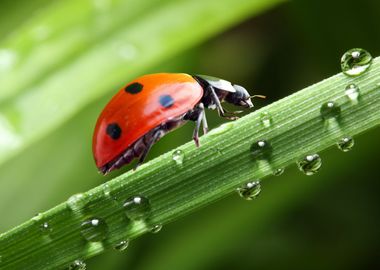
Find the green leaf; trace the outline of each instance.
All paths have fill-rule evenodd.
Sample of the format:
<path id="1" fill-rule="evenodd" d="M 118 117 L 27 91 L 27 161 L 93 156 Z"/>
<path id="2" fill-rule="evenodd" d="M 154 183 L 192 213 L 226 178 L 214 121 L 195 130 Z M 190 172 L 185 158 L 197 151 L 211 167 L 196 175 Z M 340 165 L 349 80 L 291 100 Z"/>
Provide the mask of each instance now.
<path id="1" fill-rule="evenodd" d="M 353 136 L 378 126 L 380 122 L 379 110 L 380 106 L 380 58 L 376 58 L 368 71 L 358 77 L 349 77 L 339 74 L 309 87 L 233 122 L 225 124 L 201 138 L 202 147 L 198 149 L 190 142 L 178 148 L 184 153 L 183 165 L 178 165 L 172 158 L 172 152 L 167 153 L 143 165 L 136 171 L 130 171 L 114 179 L 83 194 L 74 206 L 71 199 L 0 236 L 0 245 L 4 269 L 29 269 L 42 268 L 48 256 L 49 260 L 46 270 L 64 266 L 78 258 L 84 259 L 96 255 L 126 239 L 133 239 L 151 230 L 152 226 L 168 223 L 230 194 L 243 184 L 253 179 L 261 179 L 272 174 L 278 168 L 283 168 L 297 161 L 306 155 L 319 152 L 335 144 L 345 135 Z M 87 242 L 80 232 L 80 224 L 91 217 L 102 218 L 108 225 L 108 232 L 103 242 Z M 131 208 L 125 209 L 125 202 L 130 200 L 131 196 L 143 196 L 148 199 L 150 205 L 142 210 L 143 220 L 131 220 Z M 321 114 L 321 106 L 332 100 L 340 109 L 339 114 L 329 119 L 324 119 Z M 263 138 L 271 146 L 265 155 L 252 155 L 252 145 Z M 357 100 L 345 94 L 346 86 L 353 83 L 359 87 L 359 95 Z M 41 224 L 46 223 L 53 229 L 48 235 L 41 233 Z M 269 125 L 262 122 L 262 113 L 266 113 L 272 118 Z"/>

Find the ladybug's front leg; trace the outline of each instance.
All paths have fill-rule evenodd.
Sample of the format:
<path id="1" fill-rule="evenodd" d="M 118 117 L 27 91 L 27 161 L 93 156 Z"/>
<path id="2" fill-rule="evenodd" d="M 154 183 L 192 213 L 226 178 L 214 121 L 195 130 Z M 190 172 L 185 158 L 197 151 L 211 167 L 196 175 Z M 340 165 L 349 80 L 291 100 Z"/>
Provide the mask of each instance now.
<path id="1" fill-rule="evenodd" d="M 207 88 L 207 90 L 211 93 L 211 97 L 216 106 L 218 113 L 220 117 L 226 118 L 230 120 L 235 120 L 239 118 L 233 113 L 229 113 L 231 112 L 226 113 L 221 105 L 221 103 L 218 96 L 217 95 L 213 87 L 209 85 Z"/>

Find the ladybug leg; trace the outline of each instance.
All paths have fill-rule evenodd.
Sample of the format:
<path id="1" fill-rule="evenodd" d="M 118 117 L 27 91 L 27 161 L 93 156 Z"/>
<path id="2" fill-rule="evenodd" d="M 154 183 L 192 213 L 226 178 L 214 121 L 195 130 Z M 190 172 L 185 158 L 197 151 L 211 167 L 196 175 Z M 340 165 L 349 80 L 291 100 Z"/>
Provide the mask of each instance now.
<path id="1" fill-rule="evenodd" d="M 196 147 L 198 147 L 200 146 L 199 141 L 199 131 L 201 123 L 205 120 L 202 119 L 205 119 L 205 112 L 204 105 L 203 103 L 199 103 L 197 107 L 197 115 L 195 127 L 193 133 L 193 139 L 195 143 Z M 207 123 L 206 124 L 207 126 Z"/>
<path id="2" fill-rule="evenodd" d="M 226 118 L 230 120 L 235 120 L 239 118 L 234 114 L 229 112 L 226 113 L 222 106 L 218 96 L 217 95 L 213 87 L 209 85 L 207 88 L 208 91 L 210 91 L 212 98 L 217 108 L 218 113 L 220 117 Z"/>
<path id="3" fill-rule="evenodd" d="M 207 134 L 208 132 L 208 125 L 206 117 L 206 113 L 204 111 L 202 119 L 203 133 L 203 134 Z"/>
<path id="4" fill-rule="evenodd" d="M 144 150 L 140 156 L 138 162 L 135 167 L 134 169 L 136 170 L 144 161 L 148 153 L 152 147 L 154 143 L 156 143 L 159 139 L 165 135 L 165 131 L 161 128 L 158 128 L 154 133 L 146 144 L 146 146 Z"/>

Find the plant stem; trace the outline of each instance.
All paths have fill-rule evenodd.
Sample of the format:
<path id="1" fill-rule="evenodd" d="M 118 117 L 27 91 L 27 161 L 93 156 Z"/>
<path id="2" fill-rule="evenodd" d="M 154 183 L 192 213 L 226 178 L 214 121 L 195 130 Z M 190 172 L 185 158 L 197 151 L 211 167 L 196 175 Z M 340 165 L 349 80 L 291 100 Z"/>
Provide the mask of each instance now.
<path id="1" fill-rule="evenodd" d="M 229 122 L 201 137 L 201 147 L 197 149 L 191 141 L 175 150 L 181 150 L 184 155 L 183 164 L 176 163 L 172 158 L 173 150 L 143 165 L 137 171 L 130 171 L 110 181 L 87 192 L 74 204 L 65 202 L 0 236 L 0 269 L 55 269 L 65 267 L 76 259 L 85 259 L 100 253 L 123 240 L 135 238 L 148 231 L 155 225 L 168 223 L 234 192 L 236 188 L 253 179 L 261 179 L 272 174 L 274 170 L 288 166 L 307 155 L 319 152 L 335 144 L 345 135 L 353 136 L 380 125 L 380 58 L 376 58 L 367 72 L 358 77 L 349 77 L 339 74 L 302 90 L 233 122 Z M 87 242 L 80 232 L 80 224 L 90 217 L 98 217 L 104 220 L 108 226 L 107 237 L 101 242 Z M 142 220 L 134 221 L 127 218 L 130 213 L 123 208 L 123 204 L 129 197 L 138 195 L 148 198 L 150 210 L 146 210 Z M 331 100 L 341 109 L 337 116 L 327 120 L 323 119 L 320 112 L 321 105 Z M 252 156 L 251 145 L 262 139 L 267 141 L 271 146 L 267 153 L 259 158 Z M 360 94 L 357 101 L 350 99 L 345 93 L 346 86 L 355 83 L 359 88 Z M 263 124 L 261 116 L 265 111 L 270 117 L 270 122 Z M 46 234 L 41 231 L 41 225 L 46 222 L 51 230 Z"/>

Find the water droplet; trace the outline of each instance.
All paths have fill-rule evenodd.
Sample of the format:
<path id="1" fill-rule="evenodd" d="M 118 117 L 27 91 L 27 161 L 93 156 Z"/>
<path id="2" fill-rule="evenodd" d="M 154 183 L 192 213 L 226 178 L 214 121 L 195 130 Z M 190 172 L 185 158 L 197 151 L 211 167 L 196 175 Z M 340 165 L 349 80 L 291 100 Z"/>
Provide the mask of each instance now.
<path id="1" fill-rule="evenodd" d="M 249 182 L 247 183 L 243 186 L 237 189 L 238 194 L 243 198 L 247 200 L 252 200 L 256 198 L 257 198 L 261 191 L 261 186 L 260 181 L 252 181 L 254 182 Z"/>
<path id="2" fill-rule="evenodd" d="M 111 189 L 108 183 L 104 183 L 106 184 L 103 184 L 103 191 L 104 195 L 108 197 L 108 195 L 109 197 L 111 193 Z"/>
<path id="3" fill-rule="evenodd" d="M 86 265 L 83 261 L 79 260 L 75 260 L 72 264 L 71 263 L 68 269 L 71 270 L 86 270 Z"/>
<path id="4" fill-rule="evenodd" d="M 356 48 L 349 50 L 345 53 L 343 55 L 341 59 L 341 66 L 343 73 L 349 76 L 357 76 L 365 72 L 370 66 L 372 61 L 372 57 L 369 52 L 363 49 L 359 48 Z"/>
<path id="5" fill-rule="evenodd" d="M 67 201 L 67 203 L 69 207 L 72 211 L 77 211 L 83 208 L 88 202 L 89 197 L 86 194 L 82 193 L 77 193 L 79 194 L 72 195 Z"/>
<path id="6" fill-rule="evenodd" d="M 269 142 L 265 140 L 259 140 L 257 141 L 251 145 L 250 152 L 251 150 L 251 155 L 256 159 L 267 159 L 270 157 L 272 150 L 272 148 Z"/>
<path id="7" fill-rule="evenodd" d="M 269 113 L 268 112 L 264 112 L 260 114 L 260 120 L 263 126 L 266 127 L 270 127 L 271 123 L 272 123 L 272 119 Z"/>
<path id="8" fill-rule="evenodd" d="M 47 235 L 51 233 L 52 231 L 52 229 L 48 222 L 45 222 L 40 225 L 40 229 L 42 233 L 42 234 Z"/>
<path id="9" fill-rule="evenodd" d="M 337 117 L 340 115 L 341 109 L 335 102 L 331 101 L 330 101 L 323 104 L 322 105 L 320 109 L 320 111 L 322 118 L 326 120 L 329 119 L 336 117 Z"/>
<path id="10" fill-rule="evenodd" d="M 157 224 L 155 225 L 150 228 L 150 232 L 153 233 L 158 233 L 160 230 L 161 232 L 161 230 L 163 226 L 161 224 Z"/>
<path id="11" fill-rule="evenodd" d="M 98 242 L 103 240 L 106 238 L 108 231 L 108 227 L 105 221 L 99 218 L 97 218 L 93 217 L 85 221 L 81 224 L 81 233 L 84 238 L 88 241 L 93 242 Z"/>
<path id="12" fill-rule="evenodd" d="M 274 169 L 273 174 L 275 176 L 279 176 L 283 174 L 284 172 L 284 168 L 279 168 L 275 170 Z"/>
<path id="13" fill-rule="evenodd" d="M 310 154 L 312 155 L 307 155 L 306 157 L 299 161 L 297 163 L 299 170 L 306 174 L 307 175 L 312 175 L 318 172 L 322 164 L 322 161 L 319 155 L 317 154 Z"/>
<path id="14" fill-rule="evenodd" d="M 0 262 L 1 264 L 3 260 L 1 254 L 0 257 Z"/>
<path id="15" fill-rule="evenodd" d="M 124 202 L 123 206 L 126 212 L 126 214 L 129 218 L 134 220 L 146 218 L 150 213 L 150 205 L 149 201 L 146 197 L 142 196 L 134 196 L 129 198 Z"/>
<path id="16" fill-rule="evenodd" d="M 30 219 L 36 222 L 41 221 L 43 217 L 43 214 L 42 213 L 38 213 L 33 217 Z"/>
<path id="17" fill-rule="evenodd" d="M 359 96 L 360 92 L 359 91 L 359 87 L 357 85 L 353 84 L 350 84 L 346 86 L 345 91 L 346 96 L 354 103 L 356 104 L 358 101 Z"/>
<path id="18" fill-rule="evenodd" d="M 181 166 L 182 165 L 183 165 L 184 156 L 184 152 L 181 150 L 178 149 L 174 151 L 172 155 L 172 159 L 176 164 L 177 165 Z"/>
<path id="19" fill-rule="evenodd" d="M 219 135 L 224 133 L 228 131 L 229 130 L 230 130 L 234 127 L 234 123 L 233 122 L 230 122 L 223 124 L 220 126 L 214 129 L 209 132 L 209 135 L 213 136 L 215 135 Z"/>
<path id="20" fill-rule="evenodd" d="M 0 49 L 0 72 L 3 71 L 9 70 L 10 69 L 16 64 L 17 60 L 17 55 L 14 51 L 7 49 Z"/>
<path id="21" fill-rule="evenodd" d="M 338 148 L 344 152 L 348 152 L 349 151 L 353 148 L 354 144 L 354 142 L 353 138 L 349 136 L 345 136 L 339 140 L 337 144 Z"/>
<path id="22" fill-rule="evenodd" d="M 121 241 L 117 244 L 114 247 L 114 249 L 121 252 L 121 251 L 125 251 L 127 248 L 129 244 L 129 241 L 127 240 L 123 240 Z"/>

